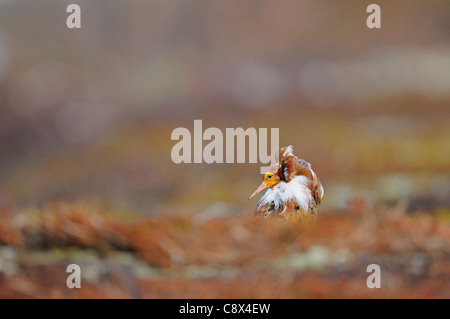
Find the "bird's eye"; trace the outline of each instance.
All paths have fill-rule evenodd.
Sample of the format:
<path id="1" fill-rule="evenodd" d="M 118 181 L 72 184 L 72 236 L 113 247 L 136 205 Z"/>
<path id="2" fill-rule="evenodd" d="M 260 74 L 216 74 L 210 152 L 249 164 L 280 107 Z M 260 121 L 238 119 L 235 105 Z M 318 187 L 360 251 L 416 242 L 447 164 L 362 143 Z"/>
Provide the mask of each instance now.
<path id="1" fill-rule="evenodd" d="M 274 176 L 272 175 L 268 175 L 267 178 L 270 179 Z"/>

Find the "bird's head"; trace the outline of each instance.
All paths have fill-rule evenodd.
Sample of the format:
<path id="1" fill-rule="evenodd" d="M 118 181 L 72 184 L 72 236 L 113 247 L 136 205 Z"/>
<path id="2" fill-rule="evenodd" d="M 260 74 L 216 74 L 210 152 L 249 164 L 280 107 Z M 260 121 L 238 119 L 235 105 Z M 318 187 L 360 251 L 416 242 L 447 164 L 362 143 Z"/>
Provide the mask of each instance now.
<path id="1" fill-rule="evenodd" d="M 281 180 L 278 174 L 272 172 L 268 172 L 264 175 L 262 184 L 260 185 L 250 197 L 249 200 L 264 189 L 268 187 L 272 188 L 273 187 L 278 184 Z"/>

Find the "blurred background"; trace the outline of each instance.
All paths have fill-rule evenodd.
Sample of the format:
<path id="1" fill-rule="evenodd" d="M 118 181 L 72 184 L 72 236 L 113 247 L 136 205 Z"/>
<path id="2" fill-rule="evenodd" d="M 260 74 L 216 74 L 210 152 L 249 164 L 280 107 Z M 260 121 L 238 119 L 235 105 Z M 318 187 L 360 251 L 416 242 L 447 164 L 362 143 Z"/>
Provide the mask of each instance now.
<path id="1" fill-rule="evenodd" d="M 362 297 L 379 296 L 450 297 L 448 286 L 450 263 L 449 241 L 450 189 L 450 7 L 449 1 L 376 1 L 381 7 L 381 29 L 368 29 L 366 7 L 375 1 L 209 1 L 202 0 L 146 1 L 135 0 L 61 1 L 0 0 L 0 293 L 0 297 L 50 298 L 81 297 L 180 297 Z M 295 154 L 309 162 L 324 184 L 325 196 L 319 212 L 324 215 L 313 225 L 253 225 L 252 215 L 256 202 L 246 200 L 260 183 L 259 164 L 173 164 L 170 154 L 172 148 L 171 131 L 180 126 L 193 131 L 194 118 L 203 120 L 203 128 L 280 128 L 280 146 L 294 145 Z M 372 293 L 365 285 L 365 266 L 374 259 L 390 268 L 389 293 Z M 86 288 L 73 291 L 65 287 L 65 266 L 70 262 L 81 264 Z M 72 2 L 81 6 L 81 29 L 66 28 L 66 7 Z M 201 246 L 215 236 L 211 246 Z M 361 233 L 375 231 L 368 239 Z M 236 289 L 243 282 L 248 289 Z M 394 217 L 391 225 L 383 220 Z M 407 276 L 400 270 L 411 269 Z"/>

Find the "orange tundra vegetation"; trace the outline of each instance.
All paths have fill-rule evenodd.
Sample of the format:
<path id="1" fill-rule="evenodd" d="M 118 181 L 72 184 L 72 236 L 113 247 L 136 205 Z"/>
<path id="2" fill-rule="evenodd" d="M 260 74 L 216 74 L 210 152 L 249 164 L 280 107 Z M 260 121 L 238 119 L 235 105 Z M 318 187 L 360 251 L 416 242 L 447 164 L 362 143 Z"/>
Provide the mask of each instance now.
<path id="1" fill-rule="evenodd" d="M 273 217 L 260 219 L 247 212 L 211 218 L 202 214 L 181 214 L 153 217 L 137 216 L 130 220 L 96 206 L 84 203 L 53 203 L 43 209 L 27 211 L 2 210 L 0 214 L 0 298 L 141 298 L 225 298 L 388 297 L 449 298 L 450 254 L 449 212 L 406 214 L 401 206 L 389 208 L 383 206 L 367 207 L 363 200 L 356 199 L 350 202 L 347 211 L 323 211 L 316 220 L 293 223 Z M 366 285 L 366 266 L 372 263 L 380 264 L 382 272 L 382 289 L 369 289 Z M 82 289 L 68 289 L 65 284 L 67 276 L 66 267 L 72 263 L 80 264 L 82 271 Z"/>

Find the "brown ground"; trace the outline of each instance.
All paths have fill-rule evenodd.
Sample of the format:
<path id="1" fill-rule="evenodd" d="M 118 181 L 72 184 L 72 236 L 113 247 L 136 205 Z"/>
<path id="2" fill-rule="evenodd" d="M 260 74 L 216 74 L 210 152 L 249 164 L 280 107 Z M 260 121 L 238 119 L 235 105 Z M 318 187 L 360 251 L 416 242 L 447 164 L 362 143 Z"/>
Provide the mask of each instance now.
<path id="1" fill-rule="evenodd" d="M 1 251 L 0 258 L 0 298 L 341 298 L 450 298 L 450 239 L 449 212 L 406 214 L 403 208 L 367 207 L 363 200 L 353 200 L 346 211 L 325 211 L 313 222 L 290 223 L 272 218 L 260 220 L 248 213 L 238 214 L 182 214 L 151 218 L 143 217 L 127 218 L 100 208 L 81 203 L 54 203 L 41 210 L 17 212 L 5 209 L 1 212 L 0 237 Z M 82 275 L 82 289 L 67 289 L 66 284 L 66 267 L 73 263 L 80 264 Z M 378 264 L 381 268 L 381 289 L 369 289 L 366 285 L 367 274 L 366 269 L 369 264 Z"/>

